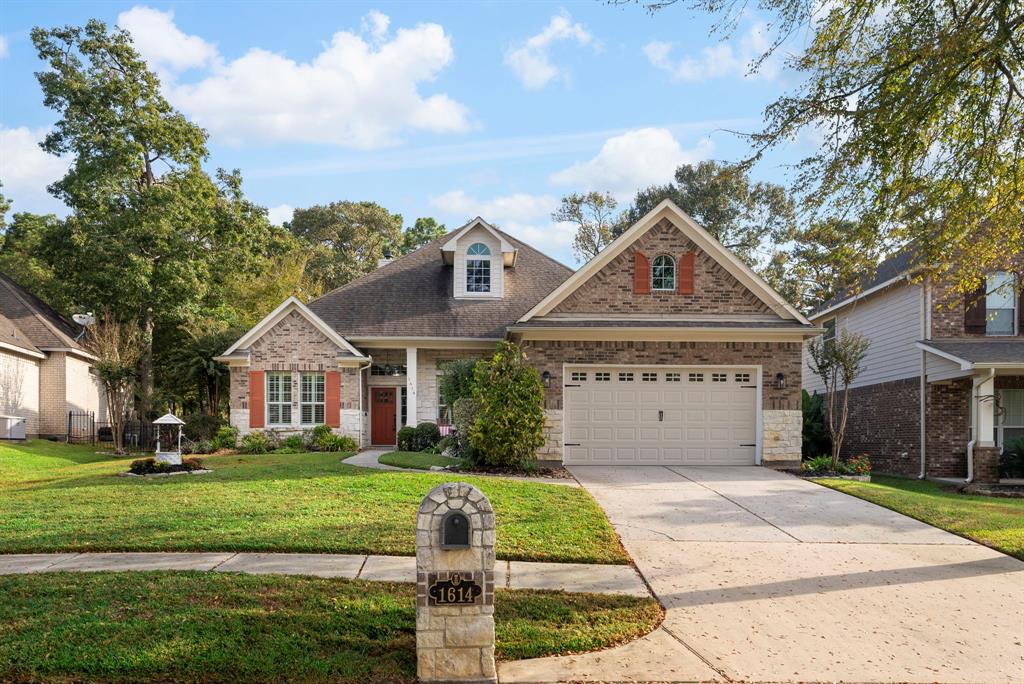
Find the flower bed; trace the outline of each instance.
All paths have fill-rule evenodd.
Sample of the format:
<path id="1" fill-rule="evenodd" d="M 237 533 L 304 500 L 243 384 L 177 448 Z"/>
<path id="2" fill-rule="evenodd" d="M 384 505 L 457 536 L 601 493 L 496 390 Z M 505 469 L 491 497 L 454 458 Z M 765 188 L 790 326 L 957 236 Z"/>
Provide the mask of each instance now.
<path id="1" fill-rule="evenodd" d="M 145 458 L 133 461 L 127 474 L 139 476 L 166 475 L 182 473 L 189 473 L 210 472 L 198 458 L 185 458 L 181 464 L 170 464 L 158 461 L 153 458 Z"/>

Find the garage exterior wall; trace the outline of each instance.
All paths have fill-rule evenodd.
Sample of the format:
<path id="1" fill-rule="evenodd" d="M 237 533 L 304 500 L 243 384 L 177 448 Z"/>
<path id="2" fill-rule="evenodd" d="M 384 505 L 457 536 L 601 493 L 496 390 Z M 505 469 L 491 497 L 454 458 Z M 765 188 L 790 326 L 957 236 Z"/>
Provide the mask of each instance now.
<path id="1" fill-rule="evenodd" d="M 554 378 L 545 392 L 545 410 L 547 418 L 545 429 L 545 444 L 538 453 L 543 460 L 562 460 L 563 364 L 645 365 L 704 365 L 761 366 L 763 425 L 762 437 L 763 461 L 766 465 L 791 465 L 799 462 L 801 443 L 800 378 L 801 342 L 633 342 L 611 341 L 554 341 L 524 340 L 522 345 L 527 361 L 541 373 L 549 371 Z M 778 373 L 784 374 L 788 381 L 785 389 L 775 388 L 775 378 Z"/>
<path id="2" fill-rule="evenodd" d="M 30 437 L 39 436 L 39 400 L 40 360 L 19 354 L 0 350 L 0 414 L 26 418 L 26 435 Z"/>

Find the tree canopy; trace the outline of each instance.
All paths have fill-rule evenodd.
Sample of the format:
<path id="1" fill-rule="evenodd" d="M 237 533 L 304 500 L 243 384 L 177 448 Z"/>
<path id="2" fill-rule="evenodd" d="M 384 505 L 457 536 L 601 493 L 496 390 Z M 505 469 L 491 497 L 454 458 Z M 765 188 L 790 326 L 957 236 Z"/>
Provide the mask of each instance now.
<path id="1" fill-rule="evenodd" d="M 585 262 L 591 259 L 613 240 L 621 220 L 617 212 L 617 202 L 611 194 L 592 191 L 584 194 L 573 193 L 562 198 L 559 208 L 551 214 L 552 221 L 572 223 L 577 227 L 573 243 L 573 250 L 577 261 Z"/>

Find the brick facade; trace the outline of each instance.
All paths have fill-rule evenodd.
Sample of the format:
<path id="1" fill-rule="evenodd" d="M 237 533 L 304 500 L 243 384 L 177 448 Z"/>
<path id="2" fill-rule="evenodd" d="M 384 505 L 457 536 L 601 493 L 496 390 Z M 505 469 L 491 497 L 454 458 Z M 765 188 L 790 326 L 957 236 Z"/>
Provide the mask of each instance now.
<path id="1" fill-rule="evenodd" d="M 973 338 L 984 339 L 985 335 L 981 333 L 969 333 L 965 331 L 964 319 L 965 315 L 965 295 L 961 292 L 955 290 L 952 283 L 948 281 L 940 281 L 932 284 L 931 306 L 932 330 L 932 339 L 955 338 Z M 1012 264 L 1018 273 L 1024 273 L 1024 254 L 1015 257 Z M 1017 330 L 1020 335 L 1024 335 L 1024 325 Z"/>
<path id="2" fill-rule="evenodd" d="M 926 455 L 927 468 L 926 473 L 928 477 L 966 477 L 969 412 L 969 399 L 971 391 L 971 379 L 959 379 L 950 382 L 929 384 L 927 413 L 926 418 L 927 432 Z M 913 474 L 919 473 L 919 453 L 914 455 L 918 465 Z"/>
<path id="3" fill-rule="evenodd" d="M 552 310 L 552 314 L 681 314 L 704 313 L 750 314 L 772 314 L 771 309 L 731 275 L 722 265 L 702 251 L 666 218 L 660 222 L 601 269 L 562 302 Z M 672 291 L 653 291 L 648 294 L 634 294 L 635 251 L 643 252 L 652 262 L 657 255 L 668 254 L 678 261 L 683 254 L 695 252 L 694 294 L 682 294 Z"/>

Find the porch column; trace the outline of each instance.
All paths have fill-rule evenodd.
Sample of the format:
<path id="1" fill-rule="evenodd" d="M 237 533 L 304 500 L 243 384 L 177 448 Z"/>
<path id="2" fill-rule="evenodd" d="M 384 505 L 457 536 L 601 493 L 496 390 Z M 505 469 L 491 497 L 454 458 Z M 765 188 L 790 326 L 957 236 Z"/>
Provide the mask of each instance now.
<path id="1" fill-rule="evenodd" d="M 417 410 L 418 403 L 417 388 L 417 368 L 418 352 L 417 348 L 411 347 L 406 349 L 407 357 L 406 365 L 407 371 L 407 386 L 406 391 L 407 413 L 407 425 L 414 426 L 418 425 Z"/>
<path id="2" fill-rule="evenodd" d="M 995 409 L 995 399 L 994 374 L 990 374 L 976 386 L 976 395 L 972 399 L 975 403 L 978 430 L 975 436 L 977 446 L 986 447 L 994 447 Z"/>

